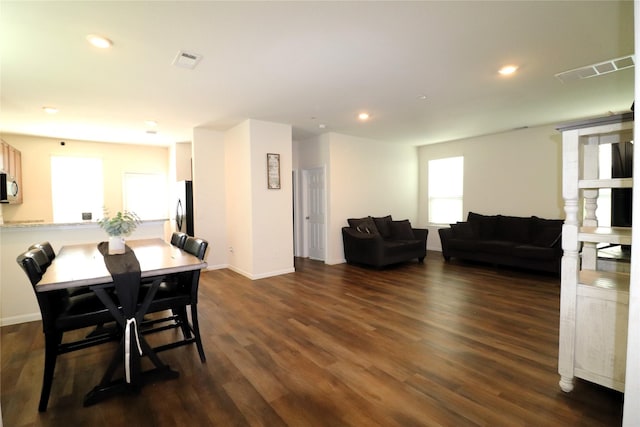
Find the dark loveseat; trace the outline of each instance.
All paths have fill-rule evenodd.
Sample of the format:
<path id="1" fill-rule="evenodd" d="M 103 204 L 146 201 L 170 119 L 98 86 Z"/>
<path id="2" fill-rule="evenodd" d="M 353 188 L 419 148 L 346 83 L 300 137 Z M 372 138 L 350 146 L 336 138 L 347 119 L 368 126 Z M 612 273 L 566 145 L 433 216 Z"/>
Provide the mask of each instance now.
<path id="1" fill-rule="evenodd" d="M 378 268 L 415 259 L 422 263 L 426 255 L 426 243 L 428 230 L 413 228 L 408 220 L 396 221 L 389 215 L 384 217 L 368 217 L 356 219 L 348 219 L 349 227 L 342 227 L 344 252 L 347 263 L 354 264 L 364 264 Z"/>
<path id="2" fill-rule="evenodd" d="M 468 260 L 477 261 L 554 273 L 559 273 L 562 254 L 561 243 L 561 237 L 563 220 L 557 219 L 544 219 L 536 217 L 520 217 L 497 215 L 485 215 L 469 212 L 467 221 L 453 224 L 448 228 L 439 229 L 443 256 L 447 261 L 452 257 Z"/>

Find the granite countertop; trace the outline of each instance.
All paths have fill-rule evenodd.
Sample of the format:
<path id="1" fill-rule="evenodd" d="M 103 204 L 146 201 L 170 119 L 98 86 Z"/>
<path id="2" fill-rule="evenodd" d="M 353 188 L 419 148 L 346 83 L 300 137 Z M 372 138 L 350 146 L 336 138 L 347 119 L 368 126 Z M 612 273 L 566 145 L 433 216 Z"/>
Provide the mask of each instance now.
<path id="1" fill-rule="evenodd" d="M 44 220 L 27 220 L 23 221 L 4 221 L 4 223 L 0 224 L 0 228 L 23 228 L 46 227 L 64 227 L 87 226 L 98 226 L 97 221 L 88 221 L 65 223 L 58 223 L 44 222 Z M 169 218 L 159 218 L 161 219 L 143 220 L 141 221 L 143 224 L 152 222 L 167 221 Z"/>

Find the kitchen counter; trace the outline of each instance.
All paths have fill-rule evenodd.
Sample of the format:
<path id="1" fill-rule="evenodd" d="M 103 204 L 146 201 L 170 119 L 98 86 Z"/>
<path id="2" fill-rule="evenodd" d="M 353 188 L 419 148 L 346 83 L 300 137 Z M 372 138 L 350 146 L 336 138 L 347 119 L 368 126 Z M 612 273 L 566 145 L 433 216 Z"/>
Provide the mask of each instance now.
<path id="1" fill-rule="evenodd" d="M 86 221 L 70 223 L 49 223 L 42 220 L 27 220 L 23 221 L 4 221 L 4 223 L 0 224 L 0 228 L 4 229 L 19 228 L 48 228 L 52 227 L 55 228 L 78 227 L 85 227 L 100 226 L 96 221 Z M 141 225 L 149 224 L 151 223 L 168 221 L 167 217 L 162 219 L 144 220 L 141 221 Z"/>
<path id="2" fill-rule="evenodd" d="M 45 241 L 49 241 L 57 253 L 63 245 L 87 243 L 97 243 L 107 240 L 108 236 L 95 220 L 75 223 L 46 223 L 42 221 L 21 221 L 4 223 L 0 225 L 0 281 L 0 326 L 37 320 L 41 317 L 33 290 L 27 277 L 16 262 L 16 257 L 27 249 L 30 245 Z M 134 239 L 156 238 L 169 239 L 171 232 L 170 220 L 164 219 L 142 221 L 129 238 Z"/>

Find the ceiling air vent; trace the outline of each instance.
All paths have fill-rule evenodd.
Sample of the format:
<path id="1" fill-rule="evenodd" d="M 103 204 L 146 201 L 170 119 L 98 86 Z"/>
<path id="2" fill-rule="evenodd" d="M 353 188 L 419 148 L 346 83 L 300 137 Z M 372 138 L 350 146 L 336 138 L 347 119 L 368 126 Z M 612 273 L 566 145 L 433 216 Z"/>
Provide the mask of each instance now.
<path id="1" fill-rule="evenodd" d="M 173 65 L 179 67 L 190 69 L 194 69 L 202 58 L 202 55 L 197 54 L 183 51 L 179 51 L 173 62 Z"/>
<path id="2" fill-rule="evenodd" d="M 568 82 L 597 76 L 633 67 L 635 62 L 633 55 L 623 57 L 614 59 L 595 64 L 590 65 L 571 70 L 556 74 L 555 77 L 564 83 Z"/>

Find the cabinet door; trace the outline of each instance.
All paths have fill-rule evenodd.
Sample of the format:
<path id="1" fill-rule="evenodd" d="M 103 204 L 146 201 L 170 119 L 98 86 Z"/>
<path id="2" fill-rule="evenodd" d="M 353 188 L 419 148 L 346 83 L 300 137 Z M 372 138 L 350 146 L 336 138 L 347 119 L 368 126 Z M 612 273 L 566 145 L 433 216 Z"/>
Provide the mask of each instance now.
<path id="1" fill-rule="evenodd" d="M 15 153 L 16 151 L 14 147 L 10 146 L 9 145 L 8 156 L 8 160 L 7 171 L 8 175 L 12 177 L 12 178 L 15 177 L 15 163 L 16 165 Z"/>
<path id="2" fill-rule="evenodd" d="M 0 171 L 7 173 L 8 173 L 9 165 L 8 166 L 9 158 L 9 145 L 3 141 L 2 142 L 2 149 L 0 155 Z"/>
<path id="3" fill-rule="evenodd" d="M 23 202 L 23 189 L 22 182 L 21 159 L 21 152 L 15 148 L 13 158 L 14 161 L 13 166 L 13 175 L 16 182 L 18 186 L 18 194 L 16 200 L 13 202 L 18 204 Z"/>
<path id="4" fill-rule="evenodd" d="M 575 369 L 576 376 L 624 392 L 626 360 L 628 309 L 628 300 L 620 298 L 622 293 L 607 295 L 597 295 L 594 291 L 589 295 L 579 295 L 577 303 L 576 323 L 578 327 L 576 332 Z"/>

